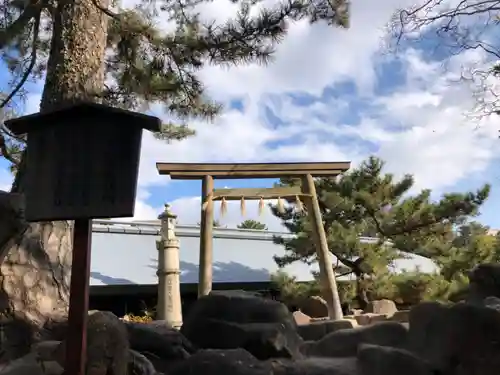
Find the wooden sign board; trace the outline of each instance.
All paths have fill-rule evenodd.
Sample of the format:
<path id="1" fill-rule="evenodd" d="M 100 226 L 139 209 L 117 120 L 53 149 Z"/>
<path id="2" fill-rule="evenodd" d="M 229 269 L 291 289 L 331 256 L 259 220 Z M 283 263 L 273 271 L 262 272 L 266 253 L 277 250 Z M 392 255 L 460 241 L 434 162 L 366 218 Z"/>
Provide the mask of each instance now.
<path id="1" fill-rule="evenodd" d="M 133 217 L 134 211 L 142 133 L 143 128 L 153 131 L 159 131 L 161 122 L 158 118 L 112 108 L 98 104 L 86 103 L 60 110 L 55 112 L 32 115 L 9 121 L 6 125 L 16 134 L 27 133 L 27 155 L 26 182 L 24 189 L 26 209 L 25 216 L 27 221 L 44 221 L 120 217 Z"/>

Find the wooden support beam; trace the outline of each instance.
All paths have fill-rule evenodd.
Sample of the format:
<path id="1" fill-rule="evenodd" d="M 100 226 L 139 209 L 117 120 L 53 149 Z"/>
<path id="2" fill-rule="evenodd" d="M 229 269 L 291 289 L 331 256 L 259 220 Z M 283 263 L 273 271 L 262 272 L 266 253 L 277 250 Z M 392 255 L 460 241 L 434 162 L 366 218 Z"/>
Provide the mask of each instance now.
<path id="1" fill-rule="evenodd" d="M 306 207 L 312 223 L 313 235 L 317 253 L 320 272 L 320 283 L 323 295 L 328 305 L 329 318 L 333 320 L 342 319 L 343 315 L 339 296 L 335 277 L 329 252 L 327 240 L 322 218 L 313 177 L 309 174 L 303 178 L 302 186 L 303 192 L 308 196 L 305 200 Z"/>
<path id="2" fill-rule="evenodd" d="M 295 186 L 293 187 L 283 187 L 261 188 L 246 188 L 224 189 L 215 189 L 213 192 L 213 200 L 216 201 L 223 199 L 227 200 L 240 200 L 242 197 L 246 200 L 275 199 L 279 198 L 300 196 L 302 193 L 300 186 Z M 294 197 L 292 201 L 296 201 Z"/>
<path id="3" fill-rule="evenodd" d="M 208 174 L 217 179 L 245 179 L 268 178 L 279 179 L 277 178 L 296 177 L 301 177 L 307 174 L 310 174 L 315 177 L 334 177 L 346 171 L 344 170 L 335 169 L 331 170 L 310 170 L 302 169 L 304 170 L 283 171 L 279 172 L 262 170 L 256 171 L 237 171 L 233 172 L 217 171 L 211 171 L 207 172 L 203 171 L 191 171 L 181 172 L 161 173 L 159 174 L 169 175 L 172 180 L 199 180 Z"/>
<path id="4" fill-rule="evenodd" d="M 213 254 L 213 203 L 212 199 L 213 183 L 213 178 L 210 176 L 204 176 L 202 183 L 202 199 L 200 231 L 200 242 L 199 265 L 198 296 L 199 297 L 209 294 L 212 288 Z"/>
<path id="5" fill-rule="evenodd" d="M 302 176 L 308 173 L 318 177 L 335 176 L 349 169 L 351 162 L 331 162 L 327 163 L 244 163 L 238 164 L 218 163 L 206 164 L 184 163 L 157 163 L 157 169 L 160 175 L 170 175 L 172 179 L 200 179 L 208 175 L 214 178 L 276 178 L 294 176 Z"/>
<path id="6" fill-rule="evenodd" d="M 167 171 L 167 173 L 174 172 L 198 172 L 202 171 L 209 172 L 232 172 L 253 171 L 257 171 L 261 170 L 278 172 L 300 170 L 327 170 L 336 169 L 347 170 L 350 166 L 350 162 L 310 162 L 288 163 L 163 163 L 160 162 L 156 164 L 159 172 Z"/>

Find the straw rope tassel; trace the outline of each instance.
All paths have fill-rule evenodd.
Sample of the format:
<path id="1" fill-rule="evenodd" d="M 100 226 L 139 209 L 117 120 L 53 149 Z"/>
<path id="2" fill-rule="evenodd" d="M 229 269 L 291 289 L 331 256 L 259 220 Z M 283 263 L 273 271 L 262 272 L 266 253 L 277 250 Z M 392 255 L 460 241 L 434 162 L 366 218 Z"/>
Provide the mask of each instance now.
<path id="1" fill-rule="evenodd" d="M 261 216 L 263 214 L 264 206 L 264 199 L 261 197 L 259 201 L 258 211 L 258 215 Z"/>
<path id="2" fill-rule="evenodd" d="M 221 200 L 220 215 L 221 217 L 225 216 L 225 215 L 227 212 L 227 202 L 223 196 Z"/>
<path id="3" fill-rule="evenodd" d="M 240 205 L 241 215 L 244 216 L 246 215 L 246 207 L 244 197 L 241 197 Z"/>
<path id="4" fill-rule="evenodd" d="M 277 208 L 278 212 L 282 214 L 286 212 L 285 209 L 283 198 L 282 200 L 281 197 L 278 197 L 277 204 Z"/>
<path id="5" fill-rule="evenodd" d="M 302 201 L 301 201 L 299 196 L 297 194 L 295 205 L 296 203 L 296 208 L 297 212 L 301 213 L 304 212 L 304 205 Z"/>

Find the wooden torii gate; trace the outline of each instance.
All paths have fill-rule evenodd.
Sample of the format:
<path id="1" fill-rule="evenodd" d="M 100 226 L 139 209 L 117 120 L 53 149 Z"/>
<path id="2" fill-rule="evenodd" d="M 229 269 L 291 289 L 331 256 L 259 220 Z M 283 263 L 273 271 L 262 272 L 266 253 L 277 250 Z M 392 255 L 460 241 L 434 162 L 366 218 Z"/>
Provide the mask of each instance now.
<path id="1" fill-rule="evenodd" d="M 334 177 L 348 170 L 351 162 L 307 163 L 244 163 L 240 164 L 218 163 L 207 164 L 183 163 L 164 163 L 158 162 L 156 167 L 160 175 L 169 175 L 172 180 L 202 180 L 202 191 L 199 272 L 198 296 L 208 295 L 212 288 L 212 273 L 213 251 L 212 243 L 213 221 L 213 200 L 244 200 L 289 198 L 299 196 L 304 198 L 305 206 L 313 224 L 313 231 L 320 271 L 320 278 L 323 295 L 328 304 L 329 315 L 331 319 L 342 319 L 342 312 L 334 273 L 330 260 L 328 247 L 313 177 Z M 220 179 L 291 178 L 300 178 L 302 182 L 300 187 L 248 188 L 236 189 L 213 189 L 214 178 Z"/>

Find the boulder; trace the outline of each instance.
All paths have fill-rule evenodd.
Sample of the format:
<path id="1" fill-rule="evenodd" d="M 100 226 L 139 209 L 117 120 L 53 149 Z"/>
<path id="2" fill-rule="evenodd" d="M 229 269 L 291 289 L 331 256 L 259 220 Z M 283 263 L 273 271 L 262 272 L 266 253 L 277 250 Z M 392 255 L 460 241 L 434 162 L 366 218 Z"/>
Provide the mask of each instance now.
<path id="1" fill-rule="evenodd" d="M 483 306 L 494 309 L 499 312 L 500 312 L 500 298 L 493 296 L 487 296 L 483 301 Z"/>
<path id="2" fill-rule="evenodd" d="M 264 299 L 249 293 L 232 291 L 212 293 L 197 300 L 194 304 L 185 318 L 180 332 L 197 347 L 208 349 L 226 349 L 245 348 L 260 359 L 279 357 L 292 358 L 301 356 L 300 351 L 302 340 L 297 331 L 297 325 L 293 316 L 285 305 L 275 300 Z"/>
<path id="3" fill-rule="evenodd" d="M 195 341 L 195 343 L 199 348 L 208 349 L 228 349 L 243 348 L 260 360 L 265 360 L 271 358 L 299 358 L 302 356 L 300 349 L 302 342 L 298 334 L 292 335 L 283 325 L 276 323 L 252 323 L 240 324 L 214 319 L 208 319 L 198 320 L 199 327 Z"/>
<path id="4" fill-rule="evenodd" d="M 43 341 L 35 344 L 32 348 L 32 352 L 35 353 L 37 358 L 44 361 L 56 361 L 55 357 L 56 351 L 60 348 L 61 341 Z"/>
<path id="5" fill-rule="evenodd" d="M 312 318 L 328 317 L 328 306 L 326 302 L 322 297 L 316 296 L 306 297 L 302 298 L 297 302 L 297 306 L 300 311 Z"/>
<path id="6" fill-rule="evenodd" d="M 391 321 L 404 322 L 409 322 L 409 310 L 402 310 L 394 313 L 390 319 Z"/>
<path id="7" fill-rule="evenodd" d="M 410 313 L 410 349 L 429 362 L 433 368 L 442 372 L 460 375 L 473 374 L 490 375 L 497 374 L 500 367 L 500 315 L 496 310 L 483 306 L 461 303 L 449 307 L 428 303 L 414 307 Z"/>
<path id="8" fill-rule="evenodd" d="M 358 325 L 359 325 L 363 326 L 372 324 L 378 322 L 387 321 L 388 319 L 387 315 L 383 314 L 369 313 L 365 313 L 360 315 L 355 315 L 354 317 Z"/>
<path id="9" fill-rule="evenodd" d="M 490 296 L 500 297 L 500 264 L 494 263 L 485 263 L 477 266 L 469 273 L 469 288 L 466 300 L 469 302 L 477 301 L 481 301 Z"/>
<path id="10" fill-rule="evenodd" d="M 296 323 L 300 326 L 300 325 L 309 324 L 311 320 L 311 318 L 307 315 L 300 311 L 295 311 L 294 313 L 293 311 L 293 316 Z"/>
<path id="11" fill-rule="evenodd" d="M 0 374 L 3 375 L 60 375 L 63 373 L 63 369 L 57 362 L 53 361 L 44 361 L 38 358 L 34 352 L 29 354 L 11 362 L 1 369 Z"/>
<path id="12" fill-rule="evenodd" d="M 191 322 L 196 321 L 199 317 L 214 318 L 221 320 L 238 323 L 284 323 L 296 327 L 293 316 L 285 305 L 275 300 L 261 298 L 252 293 L 241 291 L 216 291 L 200 298 L 194 303 L 185 318 L 181 330 L 187 338 L 191 330 Z"/>
<path id="13" fill-rule="evenodd" d="M 357 375 L 356 357 L 349 357 L 347 358 L 306 358 L 298 361 L 284 360 L 273 360 L 272 362 L 274 371 L 273 375 Z"/>
<path id="14" fill-rule="evenodd" d="M 395 314 L 394 313 L 398 311 L 398 310 L 394 301 L 387 299 L 383 299 L 381 300 L 376 300 L 369 302 L 365 310 L 364 311 L 365 313 L 382 314 L 387 316 L 391 316 Z"/>
<path id="15" fill-rule="evenodd" d="M 29 354 L 32 344 L 37 341 L 39 333 L 38 327 L 34 324 L 32 324 L 21 317 L 11 316 L 0 321 L 1 329 L 2 329 L 0 363 L 6 363 Z"/>
<path id="16" fill-rule="evenodd" d="M 128 371 L 128 375 L 156 375 L 157 371 L 151 362 L 143 355 L 133 350 L 129 351 Z"/>
<path id="17" fill-rule="evenodd" d="M 186 360 L 181 362 L 169 371 L 168 375 L 221 375 L 225 374 L 236 375 L 268 375 L 272 374 L 272 366 L 271 362 L 260 361 L 243 349 L 233 349 L 231 350 L 200 350 Z"/>
<path id="18" fill-rule="evenodd" d="M 409 349 L 432 364 L 436 369 L 442 369 L 446 367 L 446 361 L 442 354 L 444 346 L 447 345 L 447 334 L 446 330 L 448 329 L 446 313 L 446 306 L 436 302 L 424 302 L 415 306 L 410 310 L 409 317 L 409 323 L 410 327 L 409 334 Z"/>
<path id="19" fill-rule="evenodd" d="M 127 371 L 129 359 L 129 344 L 127 330 L 124 324 L 120 319 L 110 312 L 104 311 L 90 311 L 88 320 L 87 335 L 87 371 L 86 375 L 99 375 L 109 373 L 116 375 L 127 375 Z M 66 343 L 64 340 L 58 347 L 54 354 L 56 361 L 63 367 L 65 362 Z"/>
<path id="20" fill-rule="evenodd" d="M 148 323 L 144 323 L 124 322 L 126 328 L 128 333 L 130 348 L 136 351 L 150 353 L 164 360 L 182 360 L 188 358 L 195 350 L 192 344 L 184 337 L 182 333 L 175 329 L 169 328 L 164 321 L 155 321 Z"/>
<path id="21" fill-rule="evenodd" d="M 41 336 L 41 340 L 46 341 L 61 341 L 65 339 L 67 331 L 68 323 L 67 319 L 49 319 L 43 326 L 41 332 L 40 331 Z"/>
<path id="22" fill-rule="evenodd" d="M 356 356 L 359 345 L 363 343 L 385 346 L 400 348 L 406 347 L 408 340 L 408 330 L 402 324 L 395 322 L 381 322 L 372 325 L 359 327 L 350 329 L 343 329 L 329 334 L 317 342 L 310 343 L 302 349 L 306 355 L 320 357 L 349 357 Z"/>
<path id="23" fill-rule="evenodd" d="M 316 321 L 306 325 L 302 325 L 298 326 L 298 332 L 303 339 L 306 340 L 318 341 L 328 334 L 336 331 L 342 329 L 348 329 L 353 328 L 358 326 L 356 320 L 352 319 L 341 319 L 336 321 L 328 320 Z"/>
<path id="24" fill-rule="evenodd" d="M 473 374 L 490 375 L 497 374 L 500 367 L 500 315 L 496 310 L 485 307 L 456 304 L 447 310 L 446 318 L 448 329 L 444 331 L 449 335 L 443 354 L 447 360 L 447 365 L 446 370 L 450 371 L 454 370 L 457 375 Z"/>
<path id="25" fill-rule="evenodd" d="M 358 375 L 432 375 L 433 373 L 429 365 L 420 358 L 409 351 L 399 348 L 388 347 L 369 344 L 361 344 L 358 349 L 357 359 L 358 359 Z"/>

